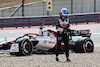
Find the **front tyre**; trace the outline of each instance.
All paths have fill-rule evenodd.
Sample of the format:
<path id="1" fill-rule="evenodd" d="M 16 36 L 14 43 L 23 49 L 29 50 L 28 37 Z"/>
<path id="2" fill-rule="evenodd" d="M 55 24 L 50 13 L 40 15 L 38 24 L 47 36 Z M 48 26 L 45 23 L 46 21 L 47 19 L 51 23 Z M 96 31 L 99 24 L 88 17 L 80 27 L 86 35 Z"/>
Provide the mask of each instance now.
<path id="1" fill-rule="evenodd" d="M 18 56 L 21 56 L 19 55 L 24 56 L 28 56 L 32 54 L 33 52 L 33 46 L 32 42 L 27 39 L 23 39 L 19 44 L 19 52 L 15 54 Z"/>

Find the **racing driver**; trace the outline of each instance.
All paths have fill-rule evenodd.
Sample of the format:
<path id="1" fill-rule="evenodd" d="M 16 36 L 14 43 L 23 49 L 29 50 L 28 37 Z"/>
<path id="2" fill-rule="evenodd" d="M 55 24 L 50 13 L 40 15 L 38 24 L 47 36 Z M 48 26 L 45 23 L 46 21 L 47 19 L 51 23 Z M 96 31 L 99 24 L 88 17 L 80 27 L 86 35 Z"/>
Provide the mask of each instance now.
<path id="1" fill-rule="evenodd" d="M 65 46 L 66 57 L 66 61 L 69 62 L 70 62 L 69 55 L 69 41 L 68 43 L 69 40 L 68 33 L 70 30 L 70 28 L 68 16 L 68 10 L 66 8 L 62 8 L 60 13 L 60 17 L 59 17 L 57 22 L 56 22 L 57 36 L 57 41 L 56 54 L 56 59 L 55 57 L 56 61 L 59 61 L 58 56 L 60 51 L 61 43 L 63 42 Z"/>

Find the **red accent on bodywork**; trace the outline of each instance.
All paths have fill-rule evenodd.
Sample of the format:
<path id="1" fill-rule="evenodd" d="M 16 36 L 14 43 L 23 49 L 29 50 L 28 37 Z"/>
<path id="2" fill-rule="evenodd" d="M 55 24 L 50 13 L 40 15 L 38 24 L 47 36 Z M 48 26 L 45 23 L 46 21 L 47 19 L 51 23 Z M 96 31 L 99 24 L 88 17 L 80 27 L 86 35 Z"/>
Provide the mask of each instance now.
<path id="1" fill-rule="evenodd" d="M 55 44 L 55 42 L 51 41 L 47 42 L 50 44 Z"/>
<path id="2" fill-rule="evenodd" d="M 30 39 L 34 37 L 33 36 L 29 36 Z"/>
<path id="3" fill-rule="evenodd" d="M 46 44 L 48 42 L 45 40 L 46 41 L 42 42 Z"/>
<path id="4" fill-rule="evenodd" d="M 64 43 L 61 43 L 61 48 L 59 49 L 64 50 L 65 50 L 65 46 Z M 56 45 L 54 46 L 55 50 L 57 46 L 57 42 Z"/>
<path id="5" fill-rule="evenodd" d="M 61 45 L 61 50 L 65 50 L 65 45 Z"/>
<path id="6" fill-rule="evenodd" d="M 87 30 L 87 33 L 91 32 L 89 31 L 91 30 Z"/>
<path id="7" fill-rule="evenodd" d="M 13 46 L 16 47 L 16 45 Z"/>
<path id="8" fill-rule="evenodd" d="M 50 30 L 48 30 L 49 32 L 55 35 L 55 38 L 57 36 L 57 32 Z"/>
<path id="9" fill-rule="evenodd" d="M 33 33 L 26 33 L 28 34 L 24 34 L 23 38 L 25 36 L 32 35 L 43 36 L 45 35 L 41 35 Z"/>

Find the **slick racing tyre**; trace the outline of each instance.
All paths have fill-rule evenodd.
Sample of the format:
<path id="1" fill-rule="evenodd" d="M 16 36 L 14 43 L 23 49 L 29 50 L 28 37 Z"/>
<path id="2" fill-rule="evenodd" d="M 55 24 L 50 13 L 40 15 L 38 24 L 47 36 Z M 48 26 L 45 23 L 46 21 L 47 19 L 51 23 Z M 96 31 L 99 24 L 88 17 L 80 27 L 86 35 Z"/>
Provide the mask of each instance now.
<path id="1" fill-rule="evenodd" d="M 20 41 L 19 44 L 19 52 L 15 54 L 17 55 L 15 56 L 28 56 L 32 54 L 33 52 L 33 46 L 32 42 L 27 39 L 24 39 Z"/>
<path id="2" fill-rule="evenodd" d="M 78 53 L 89 53 L 94 51 L 94 46 L 93 41 L 89 38 L 84 38 L 77 40 L 75 44 L 74 51 Z"/>

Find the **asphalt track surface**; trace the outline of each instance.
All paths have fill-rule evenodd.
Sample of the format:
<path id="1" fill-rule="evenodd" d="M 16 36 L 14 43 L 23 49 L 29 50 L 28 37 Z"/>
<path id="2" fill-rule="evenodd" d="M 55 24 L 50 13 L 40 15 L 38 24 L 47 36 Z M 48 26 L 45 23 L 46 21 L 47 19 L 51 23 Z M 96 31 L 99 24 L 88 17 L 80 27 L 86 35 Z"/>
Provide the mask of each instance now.
<path id="1" fill-rule="evenodd" d="M 22 36 L 27 33 L 39 33 L 39 28 L 37 27 L 33 27 L 29 28 L 16 28 L 18 29 L 12 28 L 8 28 L 0 29 L 0 43 L 3 42 L 5 42 L 5 36 L 8 41 L 16 38 L 20 36 Z M 100 46 L 100 23 L 92 23 L 88 24 L 81 24 L 75 25 L 71 25 L 71 29 L 76 30 L 85 30 L 89 29 L 92 34 L 91 38 L 93 41 L 95 46 Z M 43 29 L 47 30 L 45 29 L 50 29 L 56 31 L 55 27 L 51 26 L 47 26 Z M 75 40 L 76 40 L 82 37 L 77 36 L 72 38 Z"/>

